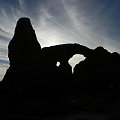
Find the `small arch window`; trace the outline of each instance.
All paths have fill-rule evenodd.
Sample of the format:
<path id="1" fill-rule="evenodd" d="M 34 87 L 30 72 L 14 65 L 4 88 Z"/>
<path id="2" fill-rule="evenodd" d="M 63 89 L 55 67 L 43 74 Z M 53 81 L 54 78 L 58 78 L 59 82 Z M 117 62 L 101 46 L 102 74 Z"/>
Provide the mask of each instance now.
<path id="1" fill-rule="evenodd" d="M 58 61 L 56 64 L 57 68 L 58 67 L 60 66 L 60 62 Z"/>

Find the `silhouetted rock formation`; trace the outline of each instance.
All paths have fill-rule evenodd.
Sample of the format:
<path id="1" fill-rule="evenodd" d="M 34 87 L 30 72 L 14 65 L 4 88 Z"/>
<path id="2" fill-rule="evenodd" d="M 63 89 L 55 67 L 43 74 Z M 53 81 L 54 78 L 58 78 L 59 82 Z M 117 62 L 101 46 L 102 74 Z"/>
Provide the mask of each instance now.
<path id="1" fill-rule="evenodd" d="M 49 47 L 46 47 L 42 49 L 42 56 L 44 63 L 44 68 L 42 69 L 46 69 L 50 71 L 46 74 L 50 73 L 50 75 L 55 76 L 56 76 L 55 83 L 56 79 L 60 79 L 61 80 L 56 80 L 60 82 L 60 81 L 64 81 L 67 79 L 62 79 L 66 77 L 70 81 L 72 75 L 72 71 L 71 67 L 68 62 L 71 57 L 76 54 L 83 54 L 85 56 L 89 56 L 87 55 L 92 54 L 92 50 L 84 46 L 77 44 L 63 44 L 59 45 Z M 57 62 L 60 62 L 60 66 L 58 68 L 56 65 Z M 57 73 L 55 72 L 58 71 Z M 53 68 L 55 69 L 52 69 Z M 53 74 L 55 75 L 52 75 Z"/>
<path id="2" fill-rule="evenodd" d="M 80 87 L 88 88 L 90 88 L 89 87 L 93 89 L 95 86 L 95 89 L 99 89 L 99 90 L 103 88 L 107 89 L 109 87 L 115 83 L 116 83 L 116 81 L 120 79 L 119 73 L 120 61 L 120 55 L 116 53 L 111 53 L 107 51 L 107 50 L 102 47 L 97 47 L 93 52 L 90 57 L 88 57 L 83 61 L 79 63 L 79 64 L 75 66 L 74 71 L 74 79 L 80 82 L 84 81 L 84 87 L 81 83 L 82 86 Z"/>
<path id="3" fill-rule="evenodd" d="M 105 105 L 105 103 L 109 104 L 109 103 L 114 101 L 115 99 L 119 99 L 120 89 L 120 78 L 119 74 L 120 62 L 120 55 L 117 53 L 111 53 L 102 47 L 97 47 L 90 56 L 86 58 L 86 59 L 75 66 L 74 71 L 73 78 L 76 82 L 75 89 L 76 87 L 76 91 L 80 91 L 76 94 L 78 95 L 78 93 L 82 94 L 81 98 L 83 98 L 83 101 L 87 101 L 86 104 L 90 103 L 89 106 L 91 103 L 93 108 L 100 103 L 100 104 L 104 106 L 100 106 L 104 108 L 101 109 L 104 109 Z M 87 98 L 86 96 L 87 94 Z"/>
<path id="4" fill-rule="evenodd" d="M 35 32 L 33 29 L 29 18 L 22 18 L 18 20 L 15 30 L 15 33 L 12 39 L 9 44 L 8 49 L 8 55 L 10 62 L 10 66 L 15 66 L 19 65 L 20 66 L 21 64 L 25 64 L 27 65 L 32 63 L 33 65 L 33 62 L 38 62 L 36 61 L 38 57 L 39 56 L 35 56 L 41 53 L 40 52 L 41 48 L 40 45 L 37 40 Z"/>
<path id="5" fill-rule="evenodd" d="M 32 75 L 36 69 L 39 69 L 40 57 L 41 48 L 39 43 L 38 43 L 34 29 L 33 29 L 29 18 L 23 18 L 19 19 L 16 26 L 14 35 L 12 39 L 9 44 L 8 49 L 8 55 L 10 62 L 10 67 L 7 71 L 5 76 L 3 80 L 3 82 L 10 93 L 13 93 L 23 91 L 23 89 L 28 89 L 32 83 L 33 78 L 34 76 Z"/>
<path id="6" fill-rule="evenodd" d="M 94 108 L 100 110 L 99 105 L 103 104 L 103 108 L 107 100 L 112 101 L 114 96 L 120 94 L 120 78 L 119 74 L 120 62 L 120 55 L 117 53 L 111 53 L 102 47 L 98 47 L 95 49 L 90 49 L 82 45 L 76 44 L 63 44 L 49 47 L 41 48 L 40 44 L 38 43 L 34 29 L 33 29 L 29 18 L 20 18 L 17 23 L 14 35 L 8 46 L 8 55 L 10 63 L 10 66 L 7 71 L 3 79 L 1 86 L 1 95 L 4 97 L 0 99 L 5 102 L 4 103 L 5 108 L 3 107 L 4 110 L 13 107 L 19 111 L 28 111 L 29 114 L 33 111 L 31 106 L 35 106 L 37 112 L 44 109 L 44 104 L 47 104 L 45 108 L 51 110 L 51 106 L 56 110 L 60 109 L 59 112 L 66 109 L 68 112 L 70 108 L 75 108 L 91 110 Z M 71 57 L 76 54 L 80 54 L 85 55 L 86 59 L 75 66 L 73 75 L 71 67 L 68 62 Z M 56 102 L 56 106 L 53 105 L 53 101 Z M 37 102 L 37 107 L 33 103 Z M 57 66 L 57 62 L 61 63 Z M 43 112 L 48 112 L 47 110 Z M 58 106 L 58 108 L 55 107 Z"/>
<path id="7" fill-rule="evenodd" d="M 10 67 L 7 71 L 5 76 L 3 80 L 3 84 L 5 85 L 8 92 L 16 94 L 20 93 L 22 94 L 26 91 L 30 93 L 32 92 L 35 93 L 38 91 L 42 91 L 44 88 L 44 93 L 42 94 L 48 94 L 48 92 L 55 93 L 53 92 L 56 88 L 58 92 L 60 90 L 63 94 L 65 91 L 65 89 L 69 89 L 66 87 L 72 80 L 72 71 L 71 67 L 68 63 L 68 60 L 75 54 L 79 53 L 84 55 L 87 56 L 91 53 L 92 50 L 84 46 L 77 44 L 64 44 L 55 46 L 47 47 L 41 49 L 40 45 L 37 40 L 34 29 L 33 29 L 29 18 L 20 18 L 17 23 L 15 30 L 15 33 L 12 39 L 9 44 L 8 49 L 8 55 L 10 62 Z M 60 66 L 56 66 L 57 62 L 60 62 Z M 50 89 L 49 91 L 47 90 Z"/>

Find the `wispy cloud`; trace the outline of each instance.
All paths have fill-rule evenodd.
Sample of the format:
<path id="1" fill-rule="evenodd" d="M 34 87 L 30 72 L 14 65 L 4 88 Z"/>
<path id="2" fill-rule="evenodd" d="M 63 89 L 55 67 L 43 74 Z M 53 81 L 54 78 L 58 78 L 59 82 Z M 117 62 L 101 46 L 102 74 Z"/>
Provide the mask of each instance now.
<path id="1" fill-rule="evenodd" d="M 112 52 L 115 51 L 120 52 L 120 39 L 119 41 L 120 35 L 120 20 L 119 13 L 120 9 L 119 7 L 120 3 L 119 0 L 104 0 L 106 1 L 98 0 L 84 0 L 86 1 L 80 0 L 32 0 L 34 1 L 26 0 L 11 0 L 11 2 L 8 0 L 1 0 L 0 3 L 0 16 L 1 14 L 0 21 L 0 60 L 6 61 L 7 60 L 8 62 L 7 53 L 7 46 L 14 33 L 15 24 L 20 17 L 28 17 L 30 18 L 37 35 L 38 40 L 40 43 L 42 47 L 47 46 L 64 43 L 77 43 L 85 45 L 91 48 L 94 48 L 101 45 L 107 49 Z M 75 61 L 77 61 L 78 60 L 74 60 L 79 58 L 75 58 L 72 62 L 73 65 Z M 4 63 L 8 65 L 7 61 Z M 0 66 L 2 65 L 1 63 Z"/>

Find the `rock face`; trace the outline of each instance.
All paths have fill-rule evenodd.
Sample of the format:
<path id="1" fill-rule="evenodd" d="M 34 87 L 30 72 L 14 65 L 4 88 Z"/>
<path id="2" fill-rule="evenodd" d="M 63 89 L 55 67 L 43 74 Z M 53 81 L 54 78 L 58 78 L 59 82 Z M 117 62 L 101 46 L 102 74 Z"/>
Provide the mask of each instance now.
<path id="1" fill-rule="evenodd" d="M 26 88 L 30 86 L 29 83 L 32 84 L 31 77 L 33 77 L 32 74 L 33 69 L 35 69 L 36 70 L 39 63 L 40 56 L 41 52 L 41 48 L 39 43 L 38 43 L 34 29 L 33 29 L 29 18 L 20 18 L 18 21 L 16 26 L 14 35 L 8 46 L 8 55 L 10 63 L 10 66 L 6 73 L 5 77 L 4 77 L 2 82 L 3 82 L 8 90 L 8 91 L 12 91 L 14 93 L 20 91 L 21 91 Z"/>
<path id="2" fill-rule="evenodd" d="M 120 81 L 119 71 L 120 63 L 120 55 L 116 53 L 111 53 L 107 51 L 107 50 L 102 47 L 97 47 L 93 52 L 91 55 L 92 56 L 87 57 L 84 61 L 80 62 L 79 64 L 75 66 L 74 71 L 74 79 L 77 81 L 79 81 L 83 88 L 86 89 L 90 88 L 96 90 L 96 89 L 100 90 L 104 89 L 104 90 L 109 88 L 111 87 L 117 89 L 119 87 Z"/>
<path id="3" fill-rule="evenodd" d="M 17 94 L 20 93 L 27 91 L 32 91 L 36 92 L 33 90 L 38 89 L 35 91 L 41 91 L 43 88 L 45 93 L 45 91 L 48 92 L 48 89 L 54 88 L 52 89 L 54 90 L 63 86 L 66 86 L 67 83 L 68 85 L 71 80 L 72 82 L 72 72 L 71 67 L 68 63 L 68 60 L 75 54 L 79 53 L 84 55 L 87 56 L 92 52 L 92 50 L 84 46 L 77 44 L 64 44 L 55 46 L 47 47 L 41 49 L 41 47 L 37 40 L 36 35 L 34 29 L 33 29 L 29 18 L 20 18 L 18 21 L 16 26 L 14 35 L 8 46 L 8 55 L 10 62 L 10 66 L 5 75 L 2 82 L 6 87 L 7 90 L 8 88 L 8 92 Z M 60 62 L 60 63 L 59 67 L 55 65 L 58 63 L 56 62 Z"/>
<path id="4" fill-rule="evenodd" d="M 111 99 L 116 93 L 119 93 L 120 78 L 119 74 L 120 64 L 120 55 L 117 53 L 111 53 L 102 47 L 98 47 L 95 49 L 90 49 L 82 45 L 76 44 L 64 44 L 48 47 L 42 48 L 37 40 L 35 32 L 32 26 L 29 18 L 20 18 L 17 23 L 14 35 L 8 46 L 8 55 L 10 63 L 10 66 L 5 75 L 1 84 L 2 89 L 5 95 L 9 98 L 8 101 L 12 98 L 11 101 L 18 103 L 17 102 L 21 103 L 20 105 L 26 101 L 34 101 L 44 99 L 48 99 L 47 103 L 51 98 L 53 100 L 71 98 L 72 100 L 77 98 L 77 100 L 81 102 L 84 101 L 84 103 L 89 104 L 87 107 L 92 103 L 98 101 L 102 101 L 106 102 L 110 97 L 108 94 L 112 93 Z M 71 57 L 76 54 L 80 54 L 85 55 L 86 59 L 75 66 L 73 75 L 71 67 L 68 62 Z M 106 93 L 107 95 L 103 97 L 103 93 Z M 82 105 L 78 102 L 79 105 L 84 107 L 84 104 Z M 100 97 L 97 97 L 96 94 L 100 95 Z M 57 62 L 61 63 L 57 66 Z M 66 104 L 69 106 L 71 105 Z"/>
<path id="5" fill-rule="evenodd" d="M 14 35 L 12 39 L 9 44 L 8 49 L 8 55 L 10 62 L 10 66 L 15 66 L 23 64 L 27 64 L 26 65 L 31 63 L 36 62 L 36 57 L 38 58 L 39 57 L 34 55 L 36 55 L 40 54 L 40 52 L 41 48 L 39 43 L 38 43 L 34 29 L 33 29 L 29 18 L 22 18 L 20 19 L 19 19 L 16 26 Z"/>

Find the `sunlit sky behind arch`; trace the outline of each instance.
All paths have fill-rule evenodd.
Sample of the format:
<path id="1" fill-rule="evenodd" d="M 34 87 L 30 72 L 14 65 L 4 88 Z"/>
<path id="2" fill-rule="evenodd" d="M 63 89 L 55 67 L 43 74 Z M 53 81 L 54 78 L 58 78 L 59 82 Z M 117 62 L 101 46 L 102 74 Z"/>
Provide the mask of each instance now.
<path id="1" fill-rule="evenodd" d="M 31 20 L 33 27 L 34 28 L 39 42 L 42 47 L 66 43 L 78 43 L 86 46 L 90 48 L 95 48 L 98 46 L 102 46 L 104 47 L 111 52 L 112 52 L 116 51 L 120 53 L 120 18 L 119 14 L 120 8 L 120 1 L 118 0 L 0 0 L 0 80 L 1 80 L 7 67 L 8 67 L 7 48 L 8 44 L 14 33 L 15 26 L 17 21 L 20 17 L 29 17 Z M 74 64 L 79 58 L 76 57 L 71 63 Z"/>

